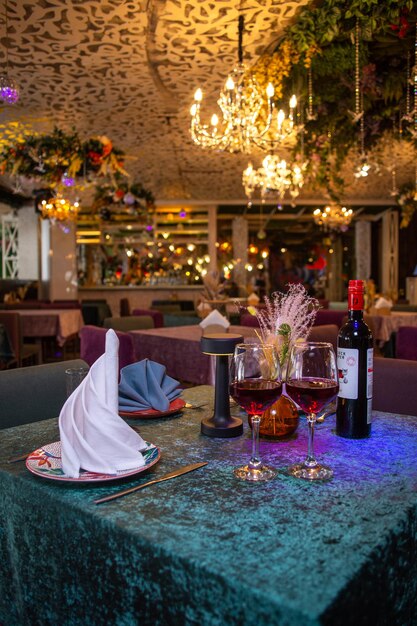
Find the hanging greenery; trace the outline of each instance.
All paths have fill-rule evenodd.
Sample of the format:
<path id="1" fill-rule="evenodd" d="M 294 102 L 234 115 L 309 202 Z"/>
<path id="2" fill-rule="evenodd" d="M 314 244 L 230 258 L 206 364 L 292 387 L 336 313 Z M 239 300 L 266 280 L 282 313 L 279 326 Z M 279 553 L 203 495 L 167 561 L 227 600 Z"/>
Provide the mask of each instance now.
<path id="1" fill-rule="evenodd" d="M 150 213 L 154 212 L 154 197 L 152 193 L 143 187 L 142 183 L 136 182 L 130 183 L 119 176 L 115 176 L 114 184 L 105 184 L 97 185 L 93 202 L 91 209 L 93 213 L 98 213 L 103 221 L 111 221 L 121 214 L 126 213 L 136 217 L 149 218 Z"/>
<path id="2" fill-rule="evenodd" d="M 417 196 L 415 184 L 407 183 L 400 188 L 396 198 L 397 202 L 401 209 L 401 217 L 400 228 L 406 228 L 410 223 L 414 213 L 417 209 Z"/>
<path id="3" fill-rule="evenodd" d="M 69 134 L 56 127 L 51 134 L 37 134 L 27 135 L 3 144 L 0 153 L 0 174 L 6 173 L 17 177 L 21 176 L 35 180 L 52 187 L 59 185 L 65 176 L 68 179 L 79 179 L 91 176 L 96 177 L 106 176 L 113 177 L 117 174 L 127 175 L 123 166 L 123 155 L 122 151 L 114 147 L 110 139 L 104 136 L 92 137 L 83 142 L 75 130 Z"/>
<path id="4" fill-rule="evenodd" d="M 348 154 L 352 156 L 360 151 L 359 135 L 360 119 L 355 110 L 355 30 L 358 23 L 360 34 L 359 60 L 361 81 L 364 140 L 367 152 L 374 148 L 383 134 L 389 132 L 395 137 L 399 136 L 415 145 L 414 120 L 412 113 L 413 101 L 406 111 L 406 92 L 411 89 L 409 82 L 411 68 L 414 64 L 417 3 L 412 0 L 325 0 L 300 10 L 295 22 L 286 29 L 273 54 L 262 57 L 252 69 L 261 86 L 273 82 L 278 107 L 295 91 L 306 113 L 300 121 L 304 124 L 303 151 L 309 163 L 307 174 L 310 184 L 323 190 L 333 199 L 339 200 L 345 183 L 339 174 Z M 313 115 L 308 115 L 308 67 L 313 79 Z M 300 153 L 300 141 L 295 149 L 295 153 Z"/>

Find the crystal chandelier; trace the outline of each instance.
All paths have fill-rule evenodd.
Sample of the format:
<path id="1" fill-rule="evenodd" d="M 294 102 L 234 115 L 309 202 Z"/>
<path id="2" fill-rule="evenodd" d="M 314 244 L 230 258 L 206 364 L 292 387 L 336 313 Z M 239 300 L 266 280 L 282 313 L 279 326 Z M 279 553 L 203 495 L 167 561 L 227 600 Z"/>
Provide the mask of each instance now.
<path id="1" fill-rule="evenodd" d="M 287 144 L 288 146 L 294 143 L 296 138 L 303 126 L 296 124 L 295 113 L 297 105 L 297 99 L 294 93 L 290 98 L 289 103 L 288 116 L 282 108 L 278 110 L 274 107 L 271 120 L 269 126 L 264 133 L 258 137 L 253 137 L 253 142 L 258 147 L 265 151 L 270 151 Z"/>
<path id="2" fill-rule="evenodd" d="M 0 74 L 0 99 L 9 104 L 14 104 L 18 102 L 20 95 L 18 86 L 15 80 L 9 76 L 8 67 L 9 69 L 8 46 L 9 41 L 8 36 L 8 11 L 7 0 L 6 0 L 5 5 L 5 69 L 4 73 Z"/>
<path id="3" fill-rule="evenodd" d="M 314 220 L 317 225 L 321 226 L 324 230 L 328 231 L 332 230 L 340 232 L 346 232 L 350 224 L 353 217 L 353 210 L 342 207 L 334 203 L 332 203 L 322 210 L 318 208 L 314 210 L 313 215 Z"/>
<path id="4" fill-rule="evenodd" d="M 73 203 L 66 199 L 59 193 L 57 193 L 56 197 L 52 197 L 47 200 L 42 200 L 39 206 L 42 216 L 42 218 L 51 220 L 52 221 L 76 221 L 80 207 L 78 200 Z"/>
<path id="5" fill-rule="evenodd" d="M 250 203 L 255 190 L 259 190 L 262 200 L 268 193 L 277 194 L 281 200 L 288 190 L 293 199 L 297 197 L 304 182 L 304 176 L 305 164 L 299 165 L 295 163 L 291 165 L 284 160 L 273 154 L 269 154 L 262 160 L 262 167 L 255 170 L 250 162 L 245 170 L 244 169 L 242 180 L 246 195 Z"/>
<path id="6" fill-rule="evenodd" d="M 217 103 L 221 111 L 222 117 L 220 121 L 217 115 L 213 114 L 210 125 L 201 123 L 200 111 L 203 94 L 199 87 L 196 91 L 194 97 L 194 103 L 191 108 L 191 136 L 194 142 L 204 148 L 209 148 L 236 153 L 240 152 L 249 153 L 253 147 L 253 143 L 260 140 L 270 128 L 274 106 L 273 107 L 274 86 L 269 82 L 264 96 L 261 92 L 254 77 L 250 73 L 243 61 L 242 41 L 244 25 L 244 16 L 239 15 L 239 25 L 238 62 L 232 71 L 220 93 Z M 263 123 L 260 118 L 266 106 L 266 118 Z"/>

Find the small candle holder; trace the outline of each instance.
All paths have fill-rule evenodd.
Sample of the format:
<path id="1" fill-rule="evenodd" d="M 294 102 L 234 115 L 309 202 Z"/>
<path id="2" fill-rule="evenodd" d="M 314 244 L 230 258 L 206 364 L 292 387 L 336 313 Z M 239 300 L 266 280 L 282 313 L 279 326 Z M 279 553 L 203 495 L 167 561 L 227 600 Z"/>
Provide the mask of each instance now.
<path id="1" fill-rule="evenodd" d="M 208 334 L 202 337 L 200 342 L 200 346 L 203 353 L 216 356 L 215 391 L 214 413 L 212 417 L 203 419 L 201 423 L 201 433 L 207 436 L 215 437 L 228 438 L 235 437 L 243 434 L 243 424 L 241 419 L 230 416 L 229 385 L 229 368 L 228 357 L 234 353 L 234 349 L 237 344 L 243 342 L 243 338 L 241 335 L 229 333 L 217 333 L 215 334 Z"/>

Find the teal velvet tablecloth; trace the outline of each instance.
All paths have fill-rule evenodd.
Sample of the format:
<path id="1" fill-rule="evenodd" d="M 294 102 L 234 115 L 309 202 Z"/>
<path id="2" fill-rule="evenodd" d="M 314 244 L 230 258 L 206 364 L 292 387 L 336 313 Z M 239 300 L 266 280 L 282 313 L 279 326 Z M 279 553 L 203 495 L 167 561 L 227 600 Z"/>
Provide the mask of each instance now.
<path id="1" fill-rule="evenodd" d="M 406 626 L 416 624 L 417 430 L 417 418 L 376 413 L 371 439 L 354 441 L 335 437 L 333 417 L 317 428 L 316 453 L 335 469 L 333 481 L 312 485 L 281 474 L 272 482 L 255 485 L 243 483 L 233 477 L 232 468 L 248 458 L 250 451 L 249 431 L 237 439 L 216 439 L 200 436 L 200 419 L 210 413 L 210 407 L 197 410 L 185 410 L 182 416 L 137 422 L 145 439 L 161 447 L 162 460 L 147 473 L 123 483 L 76 486 L 48 481 L 30 474 L 22 463 L 6 464 L 6 458 L 58 439 L 56 419 L 1 431 L 0 497 L 0 623 L 4 626 L 46 625 L 75 626 L 185 625 L 202 626 L 342 626 L 347 625 Z M 119 488 L 148 480 L 150 475 L 158 477 L 178 466 L 202 460 L 209 461 L 208 466 L 185 476 L 152 487 L 107 504 L 94 506 L 93 499 Z M 281 469 L 304 456 L 306 448 L 306 425 L 303 419 L 294 439 L 284 442 L 263 441 L 260 448 L 265 460 Z M 212 401 L 212 387 L 189 388 L 183 395 L 192 402 Z"/>

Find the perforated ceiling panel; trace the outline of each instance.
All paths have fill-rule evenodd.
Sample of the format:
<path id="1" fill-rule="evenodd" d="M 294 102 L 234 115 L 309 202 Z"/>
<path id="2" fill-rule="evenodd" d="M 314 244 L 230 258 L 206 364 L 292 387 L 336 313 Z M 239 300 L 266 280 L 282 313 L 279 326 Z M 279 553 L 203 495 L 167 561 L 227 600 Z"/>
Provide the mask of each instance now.
<path id="1" fill-rule="evenodd" d="M 204 89 L 207 100 L 213 103 L 229 71 L 236 61 L 238 3 L 224 0 L 199 1 L 151 0 L 146 2 L 111 0 L 8 0 L 9 32 L 8 42 L 10 72 L 21 88 L 21 100 L 17 105 L 5 107 L 2 112 L 2 119 L 30 121 L 36 129 L 47 130 L 56 125 L 64 129 L 74 127 L 85 137 L 105 134 L 128 155 L 127 167 L 133 179 L 140 180 L 160 199 L 188 198 L 206 200 L 232 200 L 244 197 L 240 178 L 248 160 L 245 156 L 203 151 L 192 143 L 189 133 L 189 111 L 195 89 L 199 85 Z M 245 58 L 250 62 L 276 42 L 283 28 L 308 0 L 292 1 L 251 0 L 241 3 L 247 29 L 244 40 Z M 367 181 L 350 185 L 346 193 L 361 198 L 388 197 L 391 185 L 391 177 L 385 172 L 382 177 L 370 177 Z M 399 183 L 411 166 L 409 154 L 399 157 L 398 175 Z M 2 12 L 0 63 L 4 61 L 5 35 L 3 3 Z M 306 189 L 302 195 L 321 195 Z"/>

